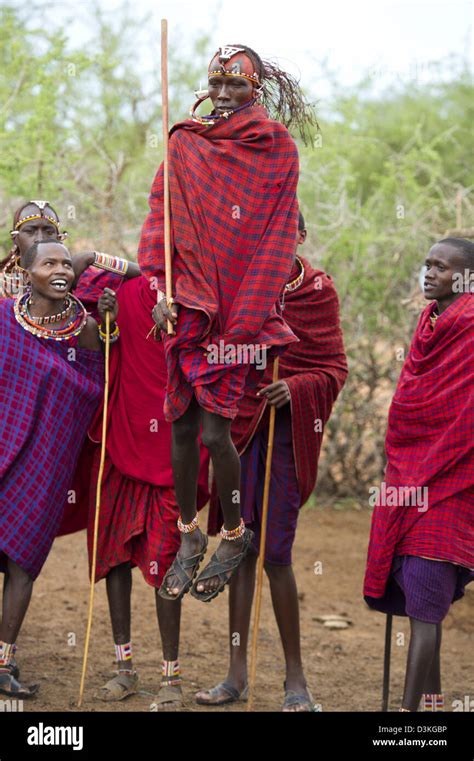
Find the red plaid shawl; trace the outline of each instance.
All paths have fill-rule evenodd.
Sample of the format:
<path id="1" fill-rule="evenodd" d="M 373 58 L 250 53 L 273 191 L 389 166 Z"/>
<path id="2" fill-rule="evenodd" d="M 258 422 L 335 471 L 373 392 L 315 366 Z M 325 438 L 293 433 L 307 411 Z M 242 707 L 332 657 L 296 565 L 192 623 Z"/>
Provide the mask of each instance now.
<path id="1" fill-rule="evenodd" d="M 170 133 L 169 152 L 174 294 L 176 301 L 188 307 L 203 310 L 208 316 L 209 322 L 200 345 L 206 348 L 209 342 L 217 343 L 222 338 L 228 345 L 251 342 L 283 346 L 296 339 L 274 307 L 292 267 L 297 230 L 297 206 L 298 157 L 296 145 L 283 125 L 270 119 L 262 106 L 252 106 L 209 127 L 187 120 L 174 126 Z M 165 291 L 163 235 L 163 169 L 161 165 L 154 180 L 149 201 L 151 210 L 143 226 L 138 252 L 138 264 L 148 278 L 156 277 L 160 288 Z M 202 375 L 209 373 L 208 359 L 202 356 Z"/>
<path id="2" fill-rule="evenodd" d="M 290 388 L 293 446 L 296 469 L 302 505 L 306 502 L 315 485 L 324 426 L 329 418 L 332 407 L 347 377 L 347 365 L 339 319 L 339 306 L 337 294 L 331 278 L 321 271 L 313 268 L 306 259 L 302 258 L 305 270 L 303 282 L 298 289 L 285 295 L 284 317 L 300 341 L 293 344 L 279 357 L 279 379 L 284 379 Z M 239 454 L 243 453 L 257 431 L 269 425 L 269 408 L 266 400 L 256 396 L 257 391 L 272 382 L 273 363 L 269 363 L 256 387 L 248 391 L 239 406 L 239 413 L 232 425 L 232 437 Z M 219 519 L 214 492 L 208 524 L 211 532 L 218 526 Z M 316 425 L 316 420 L 321 420 L 321 426 Z"/>
<path id="3" fill-rule="evenodd" d="M 387 486 L 427 487 L 428 510 L 419 505 L 382 506 L 379 500 L 373 514 L 364 590 L 364 594 L 373 597 L 382 597 L 394 555 L 410 554 L 448 561 L 471 568 L 474 562 L 474 295 L 464 294 L 442 312 L 432 332 L 429 319 L 436 305 L 433 301 L 422 314 L 390 408 L 386 446 L 388 464 L 385 479 Z"/>

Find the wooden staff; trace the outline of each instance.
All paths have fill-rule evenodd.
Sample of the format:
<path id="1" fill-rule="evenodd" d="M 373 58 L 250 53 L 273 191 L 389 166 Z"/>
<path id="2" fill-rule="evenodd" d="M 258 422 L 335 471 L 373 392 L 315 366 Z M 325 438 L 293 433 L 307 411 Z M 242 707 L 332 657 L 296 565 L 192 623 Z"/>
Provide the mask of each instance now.
<path id="1" fill-rule="evenodd" d="M 79 709 L 82 704 L 86 672 L 93 611 L 96 567 L 99 519 L 101 498 L 101 491 L 106 449 L 106 439 L 108 408 L 109 368 L 110 346 L 110 312 L 106 311 L 105 317 L 106 323 L 105 360 L 105 374 L 104 397 L 102 428 L 102 434 L 101 453 L 97 487 L 94 524 L 92 563 L 90 586 L 89 608 L 85 642 L 84 650 L 82 671 L 78 704 Z"/>
<path id="2" fill-rule="evenodd" d="M 393 618 L 392 614 L 386 614 L 386 621 L 385 640 L 384 655 L 383 678 L 382 706 L 381 708 L 382 712 L 388 712 L 390 677 L 391 644 L 392 628 L 392 624 Z"/>
<path id="3" fill-rule="evenodd" d="M 261 532 L 259 553 L 257 569 L 257 577 L 255 607 L 252 638 L 251 662 L 249 684 L 247 711 L 253 711 L 253 699 L 256 676 L 258 636 L 263 580 L 264 559 L 265 551 L 269 496 L 272 457 L 274 440 L 275 417 L 276 411 L 275 405 L 271 405 L 270 413 L 268 443 L 266 460 L 262 515 L 261 524 Z M 276 383 L 278 379 L 278 357 L 274 359 L 272 383 Z"/>
<path id="4" fill-rule="evenodd" d="M 170 221 L 169 173 L 169 163 L 168 146 L 169 136 L 168 132 L 169 118 L 168 81 L 167 61 L 168 57 L 168 38 L 167 40 L 168 27 L 166 19 L 161 19 L 161 64 L 162 96 L 162 116 L 163 138 L 164 162 L 164 236 L 166 301 L 169 309 L 173 303 L 172 290 L 171 238 Z M 169 319 L 167 322 L 167 331 L 168 335 L 173 333 L 174 327 Z"/>

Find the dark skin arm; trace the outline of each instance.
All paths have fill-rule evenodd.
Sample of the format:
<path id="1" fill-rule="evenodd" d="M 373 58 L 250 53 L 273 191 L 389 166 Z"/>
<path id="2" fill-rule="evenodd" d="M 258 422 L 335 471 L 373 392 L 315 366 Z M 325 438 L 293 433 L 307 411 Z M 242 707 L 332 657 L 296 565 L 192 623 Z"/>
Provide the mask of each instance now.
<path id="1" fill-rule="evenodd" d="M 101 322 L 105 333 L 106 312 L 110 312 L 110 332 L 113 332 L 118 313 L 118 305 L 115 292 L 108 288 L 106 288 L 98 301 L 98 311 L 101 318 Z M 105 344 L 99 339 L 99 331 L 97 323 L 92 317 L 88 317 L 87 322 L 80 334 L 79 339 L 79 347 L 89 349 L 93 351 L 104 350 Z"/>

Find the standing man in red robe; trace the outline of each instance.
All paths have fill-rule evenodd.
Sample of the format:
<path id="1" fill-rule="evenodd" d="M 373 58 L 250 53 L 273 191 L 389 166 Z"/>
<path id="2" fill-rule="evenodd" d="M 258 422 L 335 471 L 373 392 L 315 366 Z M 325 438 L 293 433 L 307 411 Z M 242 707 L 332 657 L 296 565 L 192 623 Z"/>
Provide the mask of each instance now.
<path id="1" fill-rule="evenodd" d="M 138 691 L 139 680 L 135 665 L 131 631 L 132 567 L 138 567 L 147 583 L 157 591 L 179 548 L 178 514 L 171 463 L 171 424 L 164 419 L 163 411 L 166 368 L 163 346 L 149 334 L 154 325 L 151 313 L 157 297 L 144 276 L 123 280 L 114 268 L 115 257 L 107 257 L 108 273 L 88 266 L 85 256 L 75 269 L 79 279 L 75 292 L 94 313 L 99 295 L 106 284 L 116 289 L 119 314 L 120 338 L 111 347 L 107 441 L 102 484 L 95 582 L 105 578 L 118 672 L 96 692 L 96 699 L 108 702 L 120 701 Z M 157 710 L 178 709 L 183 703 L 179 659 L 181 603 L 164 599 L 156 594 L 156 608 L 162 648 L 161 678 L 154 703 Z M 88 446 L 84 449 L 80 467 L 76 475 L 79 498 L 75 514 L 71 511 L 63 531 L 78 529 L 84 506 L 89 500 L 88 545 L 90 567 L 92 558 L 96 490 L 99 470 L 102 412 L 100 408 L 90 431 Z M 201 444 L 197 500 L 198 510 L 208 502 L 208 452 Z M 81 494 L 81 486 L 87 484 L 91 487 Z"/>
<path id="2" fill-rule="evenodd" d="M 281 638 L 286 665 L 283 711 L 313 711 L 313 702 L 304 677 L 300 648 L 298 593 L 292 566 L 292 550 L 300 507 L 305 503 L 315 486 L 318 460 L 324 427 L 347 376 L 347 366 L 339 320 L 338 298 L 331 278 L 321 271 L 313 268 L 305 258 L 297 256 L 284 293 L 283 313 L 288 324 L 300 340 L 281 356 L 278 382 L 272 383 L 272 368 L 267 368 L 256 389 L 247 391 L 232 427 L 233 440 L 241 457 L 242 477 L 242 512 L 245 522 L 255 533 L 251 550 L 230 584 L 229 607 L 230 659 L 227 679 L 211 689 L 199 692 L 196 697 L 198 703 L 205 705 L 221 705 L 245 698 L 247 685 L 247 644 L 259 546 L 268 437 L 270 404 L 276 407 L 274 446 L 272 460 L 264 567 L 269 579 L 273 606 Z M 214 489 L 209 520 L 209 533 L 216 533 L 222 520 Z M 306 236 L 304 220 L 300 213 L 298 244 L 302 244 Z"/>
<path id="3" fill-rule="evenodd" d="M 386 443 L 387 467 L 373 513 L 364 588 L 365 599 L 372 608 L 383 612 L 409 617 L 411 633 L 401 711 L 417 711 L 421 698 L 424 710 L 443 710 L 440 658 L 442 623 L 453 602 L 463 596 L 465 585 L 474 579 L 474 295 L 471 291 L 474 268 L 474 244 L 466 239 L 447 238 L 432 246 L 425 261 L 424 295 L 431 302 L 422 313 L 390 407 Z"/>
<path id="4" fill-rule="evenodd" d="M 297 228 L 298 151 L 285 125 L 271 119 L 259 99 L 275 107 L 276 116 L 303 129 L 313 115 L 294 78 L 241 44 L 221 47 L 211 60 L 208 73 L 208 94 L 215 108 L 209 116 L 199 117 L 193 108 L 192 118 L 174 126 L 170 133 L 169 150 L 170 192 L 174 298 L 171 306 L 160 294 L 154 312 L 156 323 L 163 332 L 169 382 L 164 406 L 165 418 L 172 422 L 172 457 L 175 488 L 181 515 L 178 524 L 182 537 L 180 550 L 159 591 L 167 599 L 179 599 L 192 587 L 192 595 L 204 601 L 212 600 L 225 586 L 245 556 L 251 544 L 252 532 L 246 529 L 240 513 L 240 459 L 229 432 L 253 370 L 251 357 L 262 351 L 267 361 L 297 339 L 275 305 L 292 269 Z M 192 584 L 207 548 L 207 537 L 199 530 L 196 506 L 196 488 L 199 463 L 197 437 L 202 425 L 202 441 L 209 449 L 224 517 L 219 548 L 197 580 Z M 139 267 L 163 292 L 165 285 L 163 230 L 163 166 L 159 168 L 150 195 L 150 212 L 143 226 L 138 255 Z M 174 324 L 173 336 L 166 335 L 166 319 Z M 214 347 L 223 348 L 216 362 Z"/>

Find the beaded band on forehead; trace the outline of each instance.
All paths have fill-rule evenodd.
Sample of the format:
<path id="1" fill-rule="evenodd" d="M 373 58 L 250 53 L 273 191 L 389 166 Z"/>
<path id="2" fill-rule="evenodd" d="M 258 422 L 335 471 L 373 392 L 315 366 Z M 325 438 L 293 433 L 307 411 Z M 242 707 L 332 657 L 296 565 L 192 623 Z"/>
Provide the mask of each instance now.
<path id="1" fill-rule="evenodd" d="M 241 73 L 239 74 L 232 71 L 221 71 L 217 70 L 211 71 L 209 69 L 208 74 L 209 77 L 214 76 L 227 76 L 240 77 L 245 78 L 257 84 L 261 84 L 257 74 L 256 72 L 252 75 L 243 74 Z"/>
<path id="2" fill-rule="evenodd" d="M 230 60 L 241 52 L 253 67 L 250 57 L 244 48 L 227 45 L 221 47 L 213 57 L 209 66 L 208 76 L 230 76 L 241 77 L 259 85 L 261 83 L 257 72 L 249 73 L 242 73 L 240 69 L 240 65 L 233 64 L 229 65 Z M 219 60 L 220 69 L 211 69 L 211 65 L 217 56 Z"/>
<path id="3" fill-rule="evenodd" d="M 56 219 L 47 214 L 44 213 L 46 206 L 50 206 L 49 202 L 45 200 L 31 200 L 22 208 L 26 208 L 30 205 L 36 205 L 40 211 L 40 214 L 36 214 L 28 215 L 24 217 L 20 217 L 15 225 L 13 232 L 18 231 L 20 226 L 26 222 L 31 221 L 37 219 L 45 219 L 52 223 L 56 228 L 59 233 L 59 219 Z"/>

